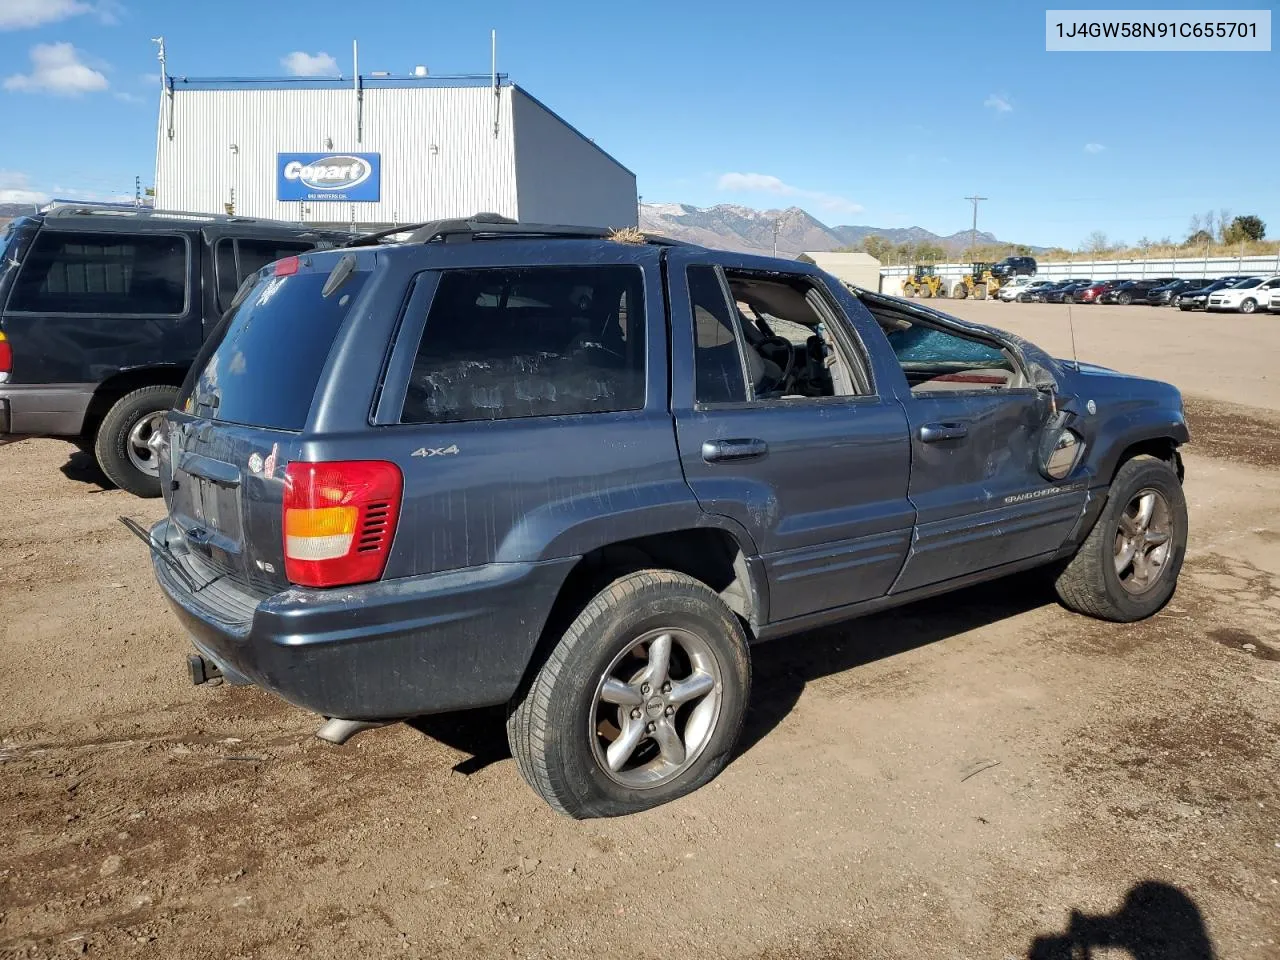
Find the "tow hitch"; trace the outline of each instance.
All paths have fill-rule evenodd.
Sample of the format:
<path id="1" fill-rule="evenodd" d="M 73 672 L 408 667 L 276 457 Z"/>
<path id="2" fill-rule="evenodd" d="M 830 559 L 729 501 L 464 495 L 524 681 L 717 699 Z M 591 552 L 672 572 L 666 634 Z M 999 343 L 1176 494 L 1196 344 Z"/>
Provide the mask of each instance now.
<path id="1" fill-rule="evenodd" d="M 213 682 L 221 682 L 224 676 L 220 668 L 213 662 L 198 654 L 190 654 L 187 659 L 188 667 L 193 685 L 201 685 Z"/>

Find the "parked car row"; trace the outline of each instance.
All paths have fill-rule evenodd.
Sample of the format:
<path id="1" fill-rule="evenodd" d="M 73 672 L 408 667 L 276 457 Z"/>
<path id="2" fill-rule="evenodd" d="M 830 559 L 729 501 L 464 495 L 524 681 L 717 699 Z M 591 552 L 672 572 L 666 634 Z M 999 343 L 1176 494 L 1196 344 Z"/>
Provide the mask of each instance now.
<path id="1" fill-rule="evenodd" d="M 1280 275 L 1269 277 L 1233 276 L 1210 280 L 1164 277 L 1157 278 L 1097 280 L 1078 278 L 1050 280 L 1024 276 L 1014 277 L 998 291 L 998 299 L 1005 302 L 1092 303 L 1125 305 L 1140 304 L 1178 307 L 1182 310 L 1230 311 L 1251 314 L 1259 310 L 1280 312 Z"/>

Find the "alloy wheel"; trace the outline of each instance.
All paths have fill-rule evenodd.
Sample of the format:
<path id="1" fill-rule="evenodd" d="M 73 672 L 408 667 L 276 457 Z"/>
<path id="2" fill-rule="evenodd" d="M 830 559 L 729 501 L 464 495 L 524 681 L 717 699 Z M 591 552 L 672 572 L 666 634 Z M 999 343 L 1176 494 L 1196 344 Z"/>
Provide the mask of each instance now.
<path id="1" fill-rule="evenodd" d="M 648 631 L 626 647 L 607 668 L 598 683 L 591 712 L 589 734 L 596 759 L 604 773 L 619 784 L 631 788 L 652 788 L 672 781 L 692 765 L 709 742 L 720 718 L 722 683 L 720 666 L 708 641 L 688 630 L 671 628 Z"/>
<path id="2" fill-rule="evenodd" d="M 154 449 L 151 445 L 151 440 L 161 433 L 166 414 L 163 410 L 140 418 L 130 430 L 125 445 L 128 458 L 132 466 L 144 474 L 151 477 L 158 476 L 159 469 L 157 457 Z"/>
<path id="3" fill-rule="evenodd" d="M 1114 551 L 1115 570 L 1122 587 L 1130 594 L 1144 594 L 1158 584 L 1167 568 L 1173 539 L 1173 525 L 1172 514 L 1167 501 L 1161 493 L 1151 488 L 1144 488 L 1132 498 L 1120 515 L 1115 538 Z"/>

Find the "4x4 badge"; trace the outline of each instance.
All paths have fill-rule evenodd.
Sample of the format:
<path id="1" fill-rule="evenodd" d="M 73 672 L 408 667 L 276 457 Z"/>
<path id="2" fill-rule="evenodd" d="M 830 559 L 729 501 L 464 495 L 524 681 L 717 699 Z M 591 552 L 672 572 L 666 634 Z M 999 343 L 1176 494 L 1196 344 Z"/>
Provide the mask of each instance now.
<path id="1" fill-rule="evenodd" d="M 442 448 L 431 448 L 423 447 L 416 450 L 411 454 L 415 457 L 423 457 L 446 456 L 456 455 L 460 452 L 456 445 L 452 445 Z"/>

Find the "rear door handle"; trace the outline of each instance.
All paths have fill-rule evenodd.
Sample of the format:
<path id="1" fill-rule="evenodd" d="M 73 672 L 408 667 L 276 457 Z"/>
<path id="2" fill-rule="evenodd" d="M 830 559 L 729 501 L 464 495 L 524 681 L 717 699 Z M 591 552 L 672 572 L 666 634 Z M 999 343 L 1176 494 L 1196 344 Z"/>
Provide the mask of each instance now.
<path id="1" fill-rule="evenodd" d="M 967 436 L 967 425 L 963 423 L 948 422 L 946 423 L 934 423 L 925 425 L 920 428 L 919 435 L 922 442 L 929 443 L 963 438 Z"/>
<path id="2" fill-rule="evenodd" d="M 767 454 L 768 447 L 764 440 L 756 439 L 718 439 L 705 441 L 702 446 L 702 456 L 705 462 L 711 463 L 743 460 L 761 457 Z"/>

